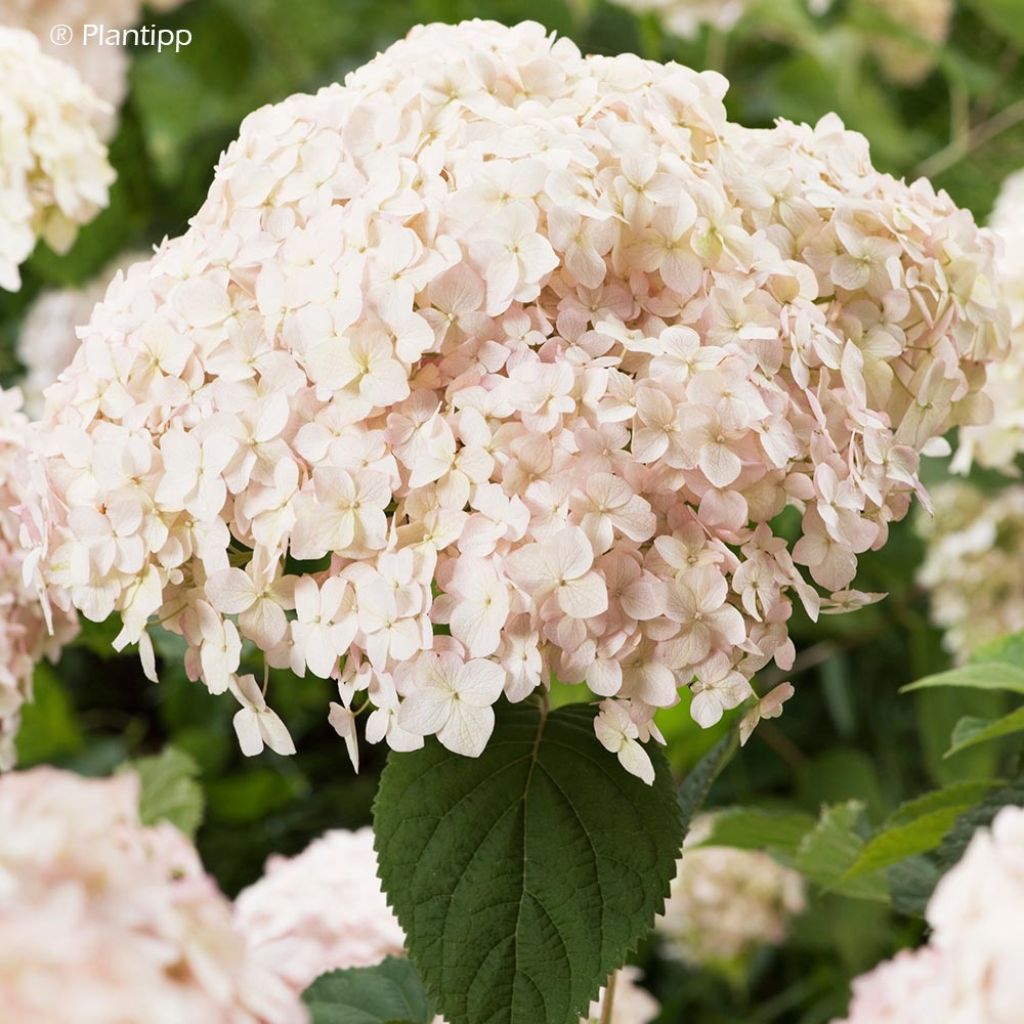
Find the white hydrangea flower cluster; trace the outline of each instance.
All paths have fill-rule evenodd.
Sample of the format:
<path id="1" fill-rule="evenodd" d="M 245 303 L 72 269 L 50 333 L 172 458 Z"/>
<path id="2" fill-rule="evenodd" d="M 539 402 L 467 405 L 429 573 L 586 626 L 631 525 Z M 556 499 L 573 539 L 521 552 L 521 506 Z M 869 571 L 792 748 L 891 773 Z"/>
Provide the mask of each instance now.
<path id="1" fill-rule="evenodd" d="M 920 516 L 917 528 L 926 541 L 926 556 L 917 580 L 929 591 L 932 621 L 944 631 L 943 644 L 958 663 L 963 663 L 981 646 L 1006 634 L 1024 630 L 1024 583 L 1019 560 L 1024 548 L 1024 486 L 1015 484 L 989 494 L 966 482 L 949 481 L 933 489 L 934 517 Z"/>
<path id="2" fill-rule="evenodd" d="M 756 132 L 726 122 L 721 76 L 624 56 L 586 57 L 533 22 L 510 28 L 481 21 L 420 28 L 339 85 L 254 112 L 220 163 L 209 197 L 187 232 L 129 271 L 96 309 L 72 366 L 50 390 L 40 446 L 51 492 L 41 500 L 40 568 L 56 602 L 98 621 L 120 612 L 119 648 L 137 642 L 152 672 L 151 617 L 188 640 L 187 672 L 243 703 L 237 722 L 245 751 L 293 749 L 253 676 L 238 677 L 243 640 L 263 651 L 268 664 L 340 680 L 330 719 L 355 750 L 355 712 L 370 708 L 366 738 L 410 750 L 435 733 L 450 750 L 478 756 L 489 738 L 499 697 L 520 701 L 556 677 L 604 699 L 597 735 L 638 776 L 654 775 L 644 749 L 656 713 L 690 687 L 694 719 L 708 726 L 752 694 L 748 678 L 772 659 L 786 669 L 795 654 L 786 629 L 795 593 L 812 616 L 873 599 L 850 589 L 860 552 L 880 548 L 918 490 L 918 452 L 951 425 L 984 416 L 985 363 L 1003 350 L 1003 316 L 990 284 L 992 245 L 968 215 L 921 180 L 910 187 L 871 169 L 866 141 L 829 116 L 814 128 L 786 123 Z M 792 551 L 770 525 L 790 505 L 803 520 Z"/>
<path id="3" fill-rule="evenodd" d="M 1004 807 L 990 828 L 976 832 L 962 860 L 941 880 L 930 901 L 926 916 L 932 931 L 928 944 L 915 951 L 904 951 L 855 981 L 847 1024 L 1019 1024 L 1024 1003 L 1024 977 L 1020 969 L 1020 951 L 1024 942 L 1024 808 Z"/>
<path id="4" fill-rule="evenodd" d="M 788 933 L 791 919 L 806 908 L 806 893 L 802 875 L 781 865 L 766 853 L 726 847 L 700 845 L 711 836 L 713 816 L 697 818 L 688 834 L 663 914 L 656 922 L 655 931 L 664 939 L 667 953 L 691 966 L 729 967 L 761 946 L 781 944 Z"/>
<path id="5" fill-rule="evenodd" d="M 357 831 L 331 830 L 294 857 L 272 856 L 262 878 L 239 894 L 234 906 L 237 928 L 246 935 L 259 968 L 299 994 L 320 975 L 331 970 L 373 966 L 388 957 L 404 955 L 405 936 L 380 887 L 372 829 L 364 828 Z M 639 983 L 639 970 L 627 966 L 617 973 L 610 1024 L 648 1024 L 658 1016 L 659 1004 Z M 580 1024 L 601 1020 L 603 992 Z M 444 1024 L 439 1016 L 434 1024 Z"/>
<path id="6" fill-rule="evenodd" d="M 681 38 L 692 39 L 698 35 L 703 25 L 708 25 L 719 31 L 726 32 L 734 27 L 746 10 L 748 0 L 612 0 L 615 4 L 630 10 L 639 16 L 654 15 L 666 32 Z"/>
<path id="7" fill-rule="evenodd" d="M 17 389 L 0 392 L 0 756 L 0 770 L 10 769 L 16 761 L 15 739 L 20 723 L 22 705 L 32 696 L 32 683 L 35 666 L 45 657 L 55 660 L 60 650 L 77 632 L 77 615 L 57 608 L 50 624 L 44 617 L 44 607 L 37 589 L 26 583 L 24 577 L 26 554 L 22 538 L 22 515 L 26 489 L 25 444 L 28 420 L 20 410 L 21 396 Z"/>
<path id="8" fill-rule="evenodd" d="M 108 202 L 108 189 L 115 176 L 97 131 L 107 108 L 69 67 L 43 54 L 34 36 L 27 32 L 0 27 L 0 80 L 5 84 L 0 94 L 0 289 L 14 291 L 20 288 L 19 266 L 31 253 L 40 237 L 59 253 L 68 250 L 79 226 L 91 220 Z"/>
<path id="9" fill-rule="evenodd" d="M 79 344 L 77 330 L 87 323 L 95 305 L 102 300 L 112 280 L 134 263 L 148 258 L 150 254 L 145 252 L 131 252 L 117 258 L 94 278 L 79 288 L 52 289 L 43 292 L 32 302 L 21 324 L 17 342 L 17 355 L 26 372 L 20 383 L 27 413 L 34 418 L 41 416 L 43 408 L 43 392 L 70 363 Z"/>
<path id="10" fill-rule="evenodd" d="M 231 905 L 204 872 L 193 847 L 174 826 L 142 827 L 138 818 L 138 780 L 132 773 L 96 781 L 54 769 L 41 768 L 0 778 L 0 1010 L 5 1021 L 46 1024 L 111 1024 L 115 1021 L 143 1021 L 156 1024 L 305 1024 L 309 1015 L 293 992 L 254 965 L 243 936 L 233 924 Z"/>
<path id="11" fill-rule="evenodd" d="M 955 470 L 966 473 L 972 462 L 1014 476 L 1020 475 L 1014 461 L 1024 449 L 1024 171 L 1019 171 L 1005 179 L 988 224 L 999 237 L 1001 244 L 997 263 L 1001 289 L 1009 307 L 1012 327 L 1010 354 L 990 369 L 986 391 L 992 400 L 994 412 L 990 422 L 960 430 L 960 446 L 953 463 Z"/>
<path id="12" fill-rule="evenodd" d="M 86 25 L 101 25 L 108 29 L 121 29 L 133 26 L 141 21 L 144 11 L 142 0 L 0 0 L 0 25 L 30 31 L 35 35 L 43 51 L 52 57 L 71 65 L 85 82 L 108 106 L 103 112 L 100 128 L 103 139 L 112 136 L 117 124 L 117 111 L 127 94 L 130 59 L 128 51 L 121 46 L 88 44 L 84 41 L 83 30 Z M 73 39 L 66 43 L 56 43 L 51 38 L 51 29 L 62 24 L 73 31 Z M 166 11 L 178 6 L 185 0 L 149 0 L 145 6 L 153 10 Z"/>

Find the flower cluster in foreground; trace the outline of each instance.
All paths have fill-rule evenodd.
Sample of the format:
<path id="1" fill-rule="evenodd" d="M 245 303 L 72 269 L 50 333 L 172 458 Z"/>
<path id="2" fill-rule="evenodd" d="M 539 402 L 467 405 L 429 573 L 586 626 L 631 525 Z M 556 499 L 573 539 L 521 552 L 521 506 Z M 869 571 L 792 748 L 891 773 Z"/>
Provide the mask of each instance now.
<path id="1" fill-rule="evenodd" d="M 917 527 L 927 543 L 926 557 L 917 578 L 930 594 L 932 621 L 944 631 L 944 645 L 960 663 L 985 644 L 1007 634 L 1024 629 L 1024 575 L 1021 571 L 1021 554 L 1024 549 L 1024 486 L 1015 484 L 990 494 L 967 482 L 948 481 L 933 489 L 934 518 L 920 516 Z"/>
<path id="2" fill-rule="evenodd" d="M 928 944 L 917 950 L 903 952 L 853 983 L 853 998 L 846 1024 L 1018 1024 L 1024 1004 L 1024 978 L 1020 970 L 1020 951 L 1024 942 L 1024 808 L 1004 807 L 989 828 L 976 832 L 962 860 L 940 881 L 929 903 L 926 916 L 932 931 Z"/>
<path id="3" fill-rule="evenodd" d="M 803 877 L 762 852 L 714 846 L 701 846 L 712 834 L 712 817 L 698 818 L 688 834 L 663 915 L 656 922 L 656 932 L 665 940 L 668 953 L 691 965 L 728 968 L 759 947 L 780 944 L 787 935 L 791 919 L 805 909 L 806 901 Z"/>
<path id="4" fill-rule="evenodd" d="M 958 471 L 966 472 L 972 463 L 1013 476 L 1020 475 L 1014 461 L 1024 450 L 1024 171 L 1019 171 L 1004 181 L 989 223 L 1001 242 L 997 265 L 1001 289 L 1009 308 L 1012 329 L 1010 354 L 991 368 L 986 391 L 992 400 L 993 414 L 989 421 L 960 430 L 960 445 L 953 464 Z"/>
<path id="5" fill-rule="evenodd" d="M 117 281 L 94 312 L 72 366 L 50 390 L 39 447 L 50 490 L 40 498 L 39 568 L 55 602 L 97 620 L 120 613 L 118 649 L 137 642 L 152 675 L 151 618 L 187 639 L 189 675 L 240 700 L 245 750 L 292 748 L 257 679 L 239 674 L 243 641 L 262 651 L 268 664 L 339 681 L 330 719 L 355 750 L 355 712 L 367 707 L 366 738 L 410 750 L 435 733 L 450 750 L 477 756 L 488 742 L 499 697 L 519 702 L 556 677 L 603 699 L 597 735 L 638 776 L 654 775 L 642 742 L 655 733 L 654 713 L 691 689 L 693 718 L 707 726 L 752 695 L 749 678 L 772 659 L 785 670 L 795 654 L 786 629 L 796 595 L 812 617 L 873 599 L 850 589 L 860 552 L 880 548 L 918 490 L 919 451 L 952 425 L 984 417 L 985 363 L 1003 351 L 1004 316 L 990 284 L 994 246 L 967 214 L 923 180 L 909 186 L 871 168 L 866 141 L 829 116 L 817 125 L 751 130 L 726 122 L 721 76 L 624 56 L 587 58 L 534 23 L 421 27 L 339 85 L 259 110 L 246 119 L 189 231 Z M 771 525 L 787 506 L 802 523 L 792 550 Z"/>
<path id="6" fill-rule="evenodd" d="M 204 873 L 193 847 L 174 826 L 142 827 L 138 819 L 138 781 L 133 774 L 95 781 L 45 767 L 0 778 L 0 1004 L 5 1020 L 38 1024 L 183 1024 L 303 1024 L 309 1017 L 294 993 L 252 963 L 243 935 L 233 925 L 231 904 Z"/>
<path id="7" fill-rule="evenodd" d="M 235 903 L 237 927 L 246 935 L 260 969 L 300 994 L 321 974 L 336 969 L 372 966 L 393 955 L 404 955 L 405 936 L 388 906 L 378 880 L 372 830 L 365 828 L 357 831 L 333 830 L 313 842 L 295 858 L 272 857 L 262 878 L 239 895 Z M 611 1024 L 648 1024 L 658 1016 L 659 1004 L 638 983 L 638 969 L 627 966 L 617 973 Z M 592 1005 L 581 1024 L 601 1019 L 603 994 Z"/>
<path id="8" fill-rule="evenodd" d="M 107 109 L 71 68 L 43 54 L 35 37 L 28 32 L 0 27 L 0 120 L 0 289 L 14 291 L 21 287 L 18 267 L 31 253 L 39 237 L 60 253 L 70 247 L 79 226 L 91 220 L 108 202 L 108 189 L 115 176 L 97 132 Z"/>
<path id="9" fill-rule="evenodd" d="M 149 258 L 145 252 L 131 252 L 117 258 L 94 278 L 78 288 L 44 290 L 33 302 L 22 321 L 17 342 L 17 355 L 26 372 L 20 384 L 27 412 L 37 419 L 42 413 L 44 391 L 70 363 L 79 345 L 77 330 L 87 323 L 95 305 L 103 299 L 109 285 L 119 271 L 124 271 L 134 263 Z"/>
<path id="10" fill-rule="evenodd" d="M 44 618 L 44 607 L 37 589 L 24 581 L 25 551 L 21 540 L 22 522 L 20 517 L 28 484 L 25 474 L 24 454 L 28 420 L 20 410 L 21 394 L 16 390 L 0 391 L 0 770 L 11 768 L 16 759 L 15 738 L 19 726 L 22 706 L 27 699 L 31 699 L 33 674 L 36 664 L 45 657 L 55 659 L 62 645 L 72 638 L 77 630 L 77 615 L 57 608 L 50 623 Z"/>
<path id="11" fill-rule="evenodd" d="M 144 13 L 142 0 L 0 0 L 0 25 L 32 32 L 47 55 L 71 65 L 86 83 L 107 106 L 100 123 L 103 137 L 109 139 L 117 125 L 116 112 L 124 100 L 128 87 L 129 53 L 124 47 L 113 45 L 98 45 L 95 39 L 87 44 L 83 33 L 86 25 L 102 26 L 106 29 L 122 29 L 139 23 Z M 146 6 L 152 10 L 166 11 L 180 5 L 184 0 L 147 0 Z M 72 34 L 72 40 L 58 42 L 50 37 L 55 26 L 67 26 Z"/>

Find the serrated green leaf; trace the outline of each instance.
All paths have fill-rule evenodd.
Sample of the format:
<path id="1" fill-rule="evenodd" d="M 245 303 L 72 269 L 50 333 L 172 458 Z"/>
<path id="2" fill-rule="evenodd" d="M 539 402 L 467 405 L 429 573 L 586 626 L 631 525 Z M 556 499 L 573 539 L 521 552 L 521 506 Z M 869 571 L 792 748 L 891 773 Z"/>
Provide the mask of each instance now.
<path id="1" fill-rule="evenodd" d="M 967 716 L 959 720 L 952 734 L 951 745 L 944 756 L 949 757 L 967 748 L 1019 732 L 1024 732 L 1024 706 L 996 719 L 989 719 Z"/>
<path id="2" fill-rule="evenodd" d="M 817 824 L 804 836 L 797 850 L 793 866 L 810 880 L 824 889 L 863 899 L 884 900 L 888 898 L 884 876 L 873 874 L 850 880 L 843 877 L 859 856 L 865 842 L 859 831 L 863 813 L 863 804 L 857 800 L 843 803 L 823 808 Z"/>
<path id="3" fill-rule="evenodd" d="M 771 850 L 774 854 L 793 857 L 805 835 L 815 827 L 815 819 L 810 815 L 799 812 L 777 812 L 756 808 L 745 808 L 739 807 L 715 812 L 711 833 L 701 846 L 720 846 L 756 850 Z"/>
<path id="4" fill-rule="evenodd" d="M 593 735 L 594 708 L 574 705 L 543 714 L 538 707 L 519 705 L 502 709 L 489 744 L 478 760 L 452 754 L 433 741 L 416 753 L 390 754 L 375 802 L 375 829 L 381 879 L 407 937 L 408 949 L 435 1006 L 450 1024 L 575 1024 L 609 973 L 621 965 L 662 909 L 683 837 L 670 771 L 662 753 L 651 745 L 657 779 L 651 787 L 627 773 Z"/>
<path id="5" fill-rule="evenodd" d="M 1002 807 L 1009 805 L 1024 806 L 1024 776 L 1020 776 L 1007 785 L 992 792 L 980 803 L 961 814 L 947 834 L 937 852 L 937 861 L 940 868 L 946 870 L 958 862 L 977 828 L 989 826 Z"/>
<path id="6" fill-rule="evenodd" d="M 433 1018 L 421 981 L 413 965 L 404 958 L 389 957 L 377 966 L 332 971 L 318 977 L 303 994 L 302 999 L 310 1011 L 312 1024 L 428 1024 Z"/>
<path id="7" fill-rule="evenodd" d="M 969 663 L 1000 662 L 1011 664 L 1024 670 L 1024 632 L 1017 632 L 1004 635 L 981 646 L 971 656 Z"/>
<path id="8" fill-rule="evenodd" d="M 935 687 L 960 687 L 985 690 L 1006 690 L 1024 694 L 1024 669 L 1007 662 L 997 661 L 985 661 L 966 665 L 940 673 L 927 676 L 901 688 L 902 693 Z"/>
<path id="9" fill-rule="evenodd" d="M 865 845 L 855 861 L 842 877 L 845 882 L 890 866 L 904 859 L 936 848 L 954 823 L 957 817 L 983 796 L 992 785 L 988 780 L 955 784 L 904 804 L 894 812 L 882 827 Z"/>
<path id="10" fill-rule="evenodd" d="M 124 768 L 137 772 L 141 786 L 139 813 L 142 823 L 149 826 L 163 820 L 172 823 L 188 836 L 193 838 L 203 816 L 204 804 L 203 790 L 197 780 L 198 766 L 190 756 L 172 747 L 167 747 L 158 755 L 139 758 L 128 762 Z"/>
<path id="11" fill-rule="evenodd" d="M 928 901 L 941 874 L 933 859 L 924 855 L 916 855 L 899 861 L 887 870 L 887 876 L 890 898 L 893 909 L 901 913 L 923 917 Z"/>

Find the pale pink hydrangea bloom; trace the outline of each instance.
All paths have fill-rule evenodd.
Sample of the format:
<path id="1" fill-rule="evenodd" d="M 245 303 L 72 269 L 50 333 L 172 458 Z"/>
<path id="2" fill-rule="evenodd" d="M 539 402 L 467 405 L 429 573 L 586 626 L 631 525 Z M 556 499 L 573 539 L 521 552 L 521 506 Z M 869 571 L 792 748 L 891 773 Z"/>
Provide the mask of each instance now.
<path id="1" fill-rule="evenodd" d="M 510 28 L 479 21 L 422 27 L 338 85 L 255 112 L 244 123 L 190 229 L 116 283 L 94 313 L 72 366 L 50 391 L 39 447 L 48 485 L 37 557 L 54 602 L 98 620 L 120 613 L 119 649 L 137 642 L 152 675 L 151 619 L 187 639 L 186 670 L 215 693 L 234 691 L 243 641 L 253 642 L 270 664 L 339 681 L 330 719 L 355 749 L 355 711 L 370 701 L 369 738 L 406 751 L 434 733 L 454 752 L 478 754 L 489 738 L 499 695 L 520 701 L 556 677 L 603 699 L 597 734 L 636 774 L 650 778 L 654 714 L 692 686 L 694 718 L 707 726 L 752 695 L 749 678 L 772 659 L 785 670 L 795 654 L 787 630 L 794 594 L 812 616 L 874 598 L 850 590 L 860 552 L 880 548 L 918 490 L 919 451 L 952 425 L 985 416 L 985 364 L 1003 350 L 1003 315 L 990 284 L 993 244 L 969 217 L 923 180 L 909 186 L 872 170 L 865 141 L 830 116 L 817 124 L 752 131 L 725 121 L 722 77 L 627 56 L 587 57 L 532 22 Z M 789 505 L 803 523 L 792 551 L 770 524 Z"/>
<path id="2" fill-rule="evenodd" d="M 132 252 L 119 257 L 101 271 L 97 276 L 80 287 L 46 290 L 37 297 L 29 308 L 20 327 L 17 343 L 17 356 L 27 372 L 20 384 L 28 414 L 36 419 L 41 415 L 43 407 L 43 392 L 70 363 L 79 344 L 77 330 L 87 323 L 95 305 L 102 300 L 113 278 L 134 263 L 148 258 L 148 253 Z"/>
<path id="3" fill-rule="evenodd" d="M 918 581 L 929 591 L 931 618 L 944 632 L 943 644 L 958 663 L 964 662 L 980 647 L 1007 634 L 1024 630 L 1024 578 L 1019 557 L 1024 549 L 1024 486 L 1014 484 L 990 494 L 964 481 L 947 481 L 933 489 L 934 517 L 919 516 L 917 526 L 926 543 L 926 557 L 918 573 Z"/>
<path id="4" fill-rule="evenodd" d="M 696 821 L 687 836 L 663 915 L 656 921 L 655 929 L 665 942 L 667 953 L 691 965 L 728 967 L 757 948 L 781 943 L 788 933 L 791 919 L 805 909 L 806 899 L 803 877 L 763 852 L 702 845 L 711 835 L 712 818 L 706 815 Z"/>
<path id="5" fill-rule="evenodd" d="M 628 9 L 638 15 L 654 15 L 669 34 L 688 39 L 695 38 L 703 25 L 708 25 L 719 31 L 729 31 L 740 19 L 747 7 L 747 0 L 611 0 L 618 5 Z"/>
<path id="6" fill-rule="evenodd" d="M 0 778 L 0 1003 L 5 1020 L 38 1024 L 184 1024 L 305 1024 L 309 1015 L 294 993 L 256 965 L 232 919 L 231 905 L 204 872 L 192 845 L 174 826 L 141 827 L 138 817 L 138 781 L 132 774 L 95 781 L 53 769 L 41 768 Z"/>
<path id="7" fill-rule="evenodd" d="M 961 861 L 940 880 L 925 913 L 932 931 L 928 944 L 915 951 L 904 951 L 853 983 L 853 998 L 846 1024 L 1019 1024 L 1024 998 L 1024 977 L 1020 969 L 1020 951 L 1024 942 L 1024 808 L 1004 807 L 989 828 L 977 831 Z"/>
<path id="8" fill-rule="evenodd" d="M 991 368 L 986 390 L 995 409 L 990 422 L 960 430 L 960 446 L 953 463 L 955 470 L 966 472 L 972 463 L 998 470 L 1010 476 L 1020 476 L 1015 460 L 1024 450 L 1024 171 L 1019 171 L 1005 179 L 988 223 L 1001 240 L 998 262 L 1000 286 L 1009 306 L 1012 328 L 1010 354 Z"/>
<path id="9" fill-rule="evenodd" d="M 128 89 L 129 52 L 119 45 L 99 45 L 95 36 L 85 43 L 83 32 L 85 25 L 98 25 L 110 30 L 121 30 L 142 21 L 144 10 L 142 0 L 0 0 L 0 25 L 30 31 L 35 35 L 43 51 L 52 57 L 71 65 L 95 94 L 107 104 L 101 123 L 102 136 L 109 139 L 117 127 L 117 110 L 123 102 Z M 65 25 L 72 29 L 74 36 L 70 43 L 56 43 L 51 38 L 51 32 L 57 25 Z M 185 0 L 150 0 L 146 5 L 151 9 L 165 11 L 178 6 Z"/>
<path id="10" fill-rule="evenodd" d="M 108 189 L 115 176 L 97 132 L 107 108 L 70 67 L 43 54 L 35 37 L 26 31 L 0 27 L 0 80 L 5 84 L 0 94 L 0 290 L 17 291 L 21 283 L 18 267 L 30 255 L 40 237 L 59 253 L 69 249 L 80 225 L 90 221 L 108 202 Z"/>
<path id="11" fill-rule="evenodd" d="M 388 906 L 377 875 L 377 862 L 370 828 L 355 831 L 333 830 L 311 843 L 303 852 L 291 858 L 275 855 L 269 859 L 263 877 L 239 894 L 235 902 L 236 927 L 246 936 L 258 961 L 300 993 L 319 975 L 334 969 L 373 966 L 389 956 L 404 954 L 405 935 Z"/>
<path id="12" fill-rule="evenodd" d="M 404 956 L 405 936 L 380 887 L 371 828 L 355 831 L 331 830 L 294 857 L 272 856 L 261 879 L 240 893 L 235 903 L 235 921 L 239 930 L 245 934 L 260 968 L 300 994 L 320 975 L 333 970 L 374 966 L 389 956 Z M 617 974 L 611 1024 L 649 1024 L 659 1013 L 659 1003 L 639 985 L 639 970 L 627 966 Z M 583 1024 L 600 1019 L 603 994 L 591 1006 Z"/>
<path id="13" fill-rule="evenodd" d="M 77 633 L 77 617 L 73 612 L 55 609 L 52 622 L 47 623 L 38 590 L 24 580 L 26 552 L 21 535 L 22 527 L 21 512 L 29 482 L 26 478 L 25 443 L 28 420 L 20 410 L 21 396 L 17 389 L 0 392 L 0 770 L 9 769 L 16 761 L 15 738 L 20 724 L 22 704 L 31 699 L 34 668 L 45 656 L 55 661 L 62 647 Z"/>

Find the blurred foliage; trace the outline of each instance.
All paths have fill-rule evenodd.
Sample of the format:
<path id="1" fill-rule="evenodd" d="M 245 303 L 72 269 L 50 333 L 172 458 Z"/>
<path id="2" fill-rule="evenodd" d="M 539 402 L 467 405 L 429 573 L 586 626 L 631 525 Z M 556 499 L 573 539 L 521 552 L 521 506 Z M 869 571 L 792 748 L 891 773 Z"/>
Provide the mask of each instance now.
<path id="1" fill-rule="evenodd" d="M 651 19 L 599 0 L 196 0 L 150 21 L 191 30 L 194 43 L 180 53 L 136 52 L 129 96 L 110 152 L 119 174 L 110 205 L 63 258 L 41 246 L 27 266 L 23 291 L 0 295 L 0 379 L 16 379 L 14 346 L 25 309 L 43 288 L 85 282 L 118 252 L 182 232 L 205 197 L 218 156 L 236 135 L 241 118 L 261 105 L 338 80 L 419 22 L 487 16 L 509 22 L 532 18 L 574 38 L 586 52 L 623 52 L 720 70 L 730 79 L 729 116 L 748 125 L 768 125 L 777 117 L 813 121 L 832 109 L 869 138 L 877 166 L 901 176 L 927 173 L 981 219 L 988 215 L 1002 178 L 1024 164 L 1024 0 L 960 0 L 948 45 L 937 48 L 912 36 L 867 0 L 836 0 L 824 15 L 810 15 L 804 0 L 752 0 L 742 21 L 727 35 L 706 28 L 694 41 L 671 38 Z M 798 691 L 781 719 L 764 723 L 727 765 L 735 714 L 708 732 L 694 726 L 685 701 L 658 717 L 672 768 L 717 805 L 743 808 L 722 821 L 723 841 L 764 847 L 803 869 L 815 883 L 812 900 L 787 946 L 759 954 L 741 976 L 719 977 L 661 959 L 652 941 L 640 953 L 649 984 L 664 1004 L 663 1021 L 708 1024 L 819 1024 L 846 1010 L 849 978 L 922 934 L 918 913 L 937 876 L 961 852 L 973 826 L 990 820 L 999 801 L 1024 803 L 1020 772 L 1021 733 L 950 752 L 951 739 L 1013 710 L 1016 699 L 1000 690 L 943 686 L 901 695 L 901 686 L 950 667 L 914 578 L 922 550 L 910 521 L 894 526 L 886 551 L 862 558 L 861 589 L 889 593 L 886 601 L 846 616 L 793 620 L 798 655 L 792 671 L 764 670 L 760 690 L 792 678 Z M 110 624 L 88 625 L 58 666 L 40 665 L 18 743 L 21 765 L 50 762 L 95 775 L 132 763 L 143 775 L 146 816 L 196 828 L 203 861 L 230 894 L 257 878 L 270 852 L 295 853 L 327 828 L 366 824 L 384 758 L 380 748 L 364 748 L 361 775 L 355 776 L 325 714 L 334 684 L 273 672 L 274 702 L 297 742 L 297 757 L 241 756 L 230 723 L 236 706 L 229 694 L 214 699 L 184 675 L 180 641 L 159 637 L 160 684 L 147 684 L 134 657 L 112 657 Z M 934 70 L 912 87 L 889 82 L 876 58 L 879 39 L 897 40 L 935 58 Z M 929 483 L 942 478 L 946 469 L 936 460 L 925 472 Z M 554 704 L 580 698 L 568 687 L 554 695 Z M 995 660 L 1024 661 L 1007 649 Z"/>

